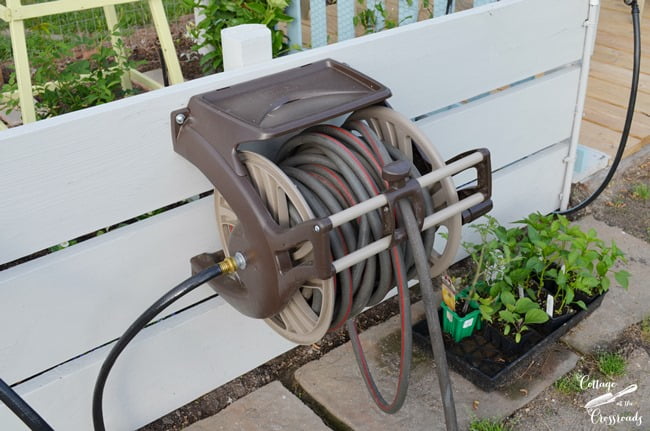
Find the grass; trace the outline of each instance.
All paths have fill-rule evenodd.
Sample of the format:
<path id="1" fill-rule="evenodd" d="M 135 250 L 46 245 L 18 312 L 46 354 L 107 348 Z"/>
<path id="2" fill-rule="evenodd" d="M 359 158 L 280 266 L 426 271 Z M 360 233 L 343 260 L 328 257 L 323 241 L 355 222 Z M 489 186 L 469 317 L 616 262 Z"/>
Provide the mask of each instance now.
<path id="1" fill-rule="evenodd" d="M 641 336 L 644 342 L 649 343 L 650 343 L 650 315 L 647 315 L 641 322 L 640 326 L 641 332 Z"/>
<path id="2" fill-rule="evenodd" d="M 472 420 L 469 426 L 469 431 L 510 431 L 513 429 L 503 424 L 502 420 L 491 418 L 477 419 Z"/>
<path id="3" fill-rule="evenodd" d="M 620 354 L 616 353 L 603 353 L 598 356 L 597 361 L 598 368 L 602 374 L 608 377 L 612 377 L 619 376 L 624 374 L 626 370 L 626 361 Z"/>
<path id="4" fill-rule="evenodd" d="M 576 394 L 584 391 L 580 385 L 580 380 L 581 376 L 578 372 L 573 372 L 562 377 L 554 382 L 553 385 L 557 391 L 563 394 L 567 395 Z"/>
<path id="5" fill-rule="evenodd" d="M 632 197 L 635 199 L 643 200 L 644 201 L 649 199 L 650 197 L 650 188 L 648 184 L 641 183 L 634 185 L 632 188 Z"/>

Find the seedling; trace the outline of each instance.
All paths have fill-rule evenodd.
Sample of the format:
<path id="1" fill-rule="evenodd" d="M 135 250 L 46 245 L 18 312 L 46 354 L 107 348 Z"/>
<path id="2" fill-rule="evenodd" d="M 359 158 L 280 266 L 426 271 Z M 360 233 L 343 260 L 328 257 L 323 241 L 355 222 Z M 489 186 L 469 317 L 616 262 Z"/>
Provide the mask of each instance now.
<path id="1" fill-rule="evenodd" d="M 626 370 L 626 361 L 620 354 L 616 353 L 603 353 L 598 356 L 597 362 L 599 371 L 608 377 L 612 377 L 619 376 L 624 374 Z"/>
<path id="2" fill-rule="evenodd" d="M 499 319 L 504 325 L 504 335 L 514 334 L 515 343 L 521 342 L 522 333 L 529 329 L 528 325 L 533 324 L 540 324 L 548 321 L 549 317 L 538 305 L 529 298 L 525 297 L 515 300 L 514 295 L 510 292 L 504 291 L 501 295 L 501 301 L 505 308 L 498 313 Z"/>

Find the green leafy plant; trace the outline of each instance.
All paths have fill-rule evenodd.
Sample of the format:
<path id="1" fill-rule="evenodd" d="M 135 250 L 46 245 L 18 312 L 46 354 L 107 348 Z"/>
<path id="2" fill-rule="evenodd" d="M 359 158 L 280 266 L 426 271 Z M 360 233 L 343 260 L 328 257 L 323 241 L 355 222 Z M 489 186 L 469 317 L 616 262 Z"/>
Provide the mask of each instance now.
<path id="1" fill-rule="evenodd" d="M 557 284 L 557 291 L 554 296 L 558 309 L 573 304 L 585 309 L 585 303 L 575 300 L 575 292 L 579 291 L 588 296 L 601 294 L 609 289 L 611 282 L 609 277 L 611 273 L 623 288 L 628 288 L 630 275 L 626 270 L 612 271 L 613 266 L 620 261 L 625 261 L 623 252 L 613 242 L 608 246 L 598 236 L 594 228 L 584 232 L 578 225 L 572 225 L 565 216 L 551 214 L 546 216 L 535 212 L 520 222 L 526 225 L 529 239 L 528 244 L 534 248 L 528 251 L 529 259 L 527 263 L 535 272 L 541 280 L 551 280 Z"/>
<path id="2" fill-rule="evenodd" d="M 41 47 L 31 60 L 31 64 L 34 69 L 33 79 L 36 112 L 39 119 L 50 117 L 109 102 L 133 94 L 134 90 L 124 90 L 121 86 L 121 78 L 131 68 L 135 68 L 138 64 L 128 60 L 125 53 L 125 48 L 121 43 L 114 47 L 103 43 L 96 44 L 93 40 L 80 36 L 67 40 L 53 40 L 45 33 L 38 33 L 34 38 Z M 17 91 L 15 73 L 12 73 L 7 84 L 2 89 L 6 94 Z M 14 97 L 0 103 L 0 107 L 10 111 L 18 107 L 19 101 Z M 96 47 L 87 51 L 87 55 L 75 61 L 74 47 Z"/>
<path id="3" fill-rule="evenodd" d="M 361 26 L 364 30 L 364 34 L 374 33 L 382 30 L 397 27 L 398 25 L 397 21 L 389 19 L 387 11 L 382 3 L 377 3 L 372 7 L 363 10 L 353 17 L 353 22 L 355 26 Z M 360 4 L 363 4 L 363 0 L 358 0 Z M 379 25 L 383 20 L 383 25 Z"/>
<path id="4" fill-rule="evenodd" d="M 576 299 L 577 291 L 589 297 L 602 293 L 610 287 L 610 274 L 624 287 L 628 287 L 629 273 L 624 270 L 614 272 L 612 268 L 618 262 L 624 260 L 623 252 L 612 242 L 609 246 L 598 237 L 595 230 L 583 231 L 578 225 L 571 225 L 566 217 L 535 213 L 518 222 L 523 228 L 515 227 L 507 228 L 499 224 L 497 220 L 488 216 L 485 223 L 475 223 L 472 227 L 480 236 L 480 243 L 462 243 L 475 265 L 474 274 L 468 282 L 469 298 L 479 303 L 482 319 L 500 326 L 505 335 L 512 335 L 518 343 L 529 325 L 547 322 L 550 317 L 544 310 L 546 299 L 545 285 L 549 282 L 554 282 L 556 287 L 552 293 L 554 301 L 552 317 L 573 311 L 572 306 L 587 308 L 582 300 Z"/>
<path id="5" fill-rule="evenodd" d="M 501 306 L 499 299 L 501 292 L 513 292 L 515 287 L 527 276 L 527 271 L 521 267 L 522 260 L 517 254 L 517 248 L 522 236 L 521 230 L 512 228 L 508 229 L 500 225 L 496 219 L 490 216 L 485 216 L 486 222 L 473 224 L 472 229 L 480 235 L 480 242 L 476 243 L 463 242 L 463 247 L 469 254 L 475 266 L 474 273 L 469 283 L 469 297 L 480 304 L 479 309 L 484 320 L 491 322 L 493 314 L 498 311 Z"/>
<path id="6" fill-rule="evenodd" d="M 283 13 L 288 4 L 288 0 L 210 0 L 206 5 L 197 0 L 183 0 L 190 7 L 200 9 L 205 18 L 196 26 L 191 31 L 193 37 L 203 41 L 196 45 L 194 49 L 208 48 L 212 50 L 201 58 L 200 63 L 204 73 L 213 73 L 223 69 L 223 54 L 221 40 L 221 30 L 233 26 L 253 23 L 266 25 L 271 31 L 272 37 L 272 49 L 274 57 L 285 53 L 288 49 L 287 37 L 282 30 L 278 28 L 278 24 L 291 22 L 293 18 Z"/>
<path id="7" fill-rule="evenodd" d="M 404 17 L 399 23 L 397 20 L 390 19 L 389 14 L 383 3 L 376 3 L 371 7 L 362 10 L 353 17 L 353 22 L 355 26 L 361 26 L 363 29 L 365 34 L 375 33 L 384 30 L 394 28 L 400 25 L 405 21 L 409 20 L 413 17 L 411 16 Z M 429 17 L 433 17 L 432 3 L 431 0 L 424 0 L 421 8 L 429 13 Z M 413 0 L 407 0 L 407 3 L 410 7 L 413 3 Z M 358 4 L 364 5 L 364 0 L 358 0 Z"/>
<path id="8" fill-rule="evenodd" d="M 511 292 L 505 291 L 501 295 L 501 302 L 505 308 L 498 312 L 498 319 L 504 327 L 503 331 L 504 335 L 513 334 L 516 343 L 520 343 L 523 333 L 529 329 L 529 324 L 540 324 L 548 321 L 549 317 L 540 307 L 538 304 L 527 297 L 520 298 L 516 300 L 514 296 Z"/>
<path id="9" fill-rule="evenodd" d="M 600 354 L 597 358 L 597 363 L 599 371 L 608 377 L 612 377 L 619 376 L 624 374 L 626 370 L 626 362 L 624 358 L 618 353 L 613 353 L 608 352 Z"/>

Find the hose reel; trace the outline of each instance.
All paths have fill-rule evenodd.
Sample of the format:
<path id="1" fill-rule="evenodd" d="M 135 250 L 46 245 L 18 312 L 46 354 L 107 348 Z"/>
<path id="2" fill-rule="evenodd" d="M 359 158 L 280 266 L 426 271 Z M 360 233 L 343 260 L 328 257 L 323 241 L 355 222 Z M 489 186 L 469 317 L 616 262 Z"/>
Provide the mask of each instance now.
<path id="1" fill-rule="evenodd" d="M 361 133 L 371 134 L 388 147 L 397 149 L 410 161 L 431 170 L 426 176 L 411 180 L 409 184 L 427 189 L 433 200 L 434 213 L 422 221 L 427 229 L 445 226 L 448 237 L 443 250 L 432 257 L 431 276 L 438 275 L 450 265 L 459 245 L 461 225 L 491 209 L 489 154 L 486 149 L 464 154 L 446 164 L 422 132 L 407 119 L 386 105 L 390 92 L 385 86 L 334 60 L 325 60 L 295 69 L 192 97 L 187 108 L 172 113 L 174 149 L 197 166 L 215 184 L 215 205 L 217 226 L 224 250 L 217 253 L 199 255 L 192 260 L 193 270 L 198 271 L 229 255 L 239 252 L 246 256 L 246 268 L 229 277 L 222 277 L 211 282 L 212 287 L 239 311 L 248 316 L 265 319 L 270 326 L 284 337 L 299 344 L 310 344 L 319 340 L 332 326 L 337 301 L 334 275 L 388 248 L 394 234 L 387 229 L 385 236 L 336 260 L 331 255 L 330 231 L 373 211 L 390 213 L 383 223 L 390 226 L 395 199 L 401 197 L 395 187 L 392 193 L 380 193 L 328 217 L 316 218 L 297 185 L 277 166 L 281 143 L 301 138 L 297 133 L 331 119 L 347 115 L 342 127 L 329 126 L 332 133 L 348 133 L 348 139 L 364 139 Z M 478 184 L 458 193 L 450 176 L 468 168 L 477 169 Z M 325 135 L 321 126 L 317 134 Z"/>
<path id="2" fill-rule="evenodd" d="M 217 293 L 244 315 L 264 319 L 282 337 L 299 344 L 312 344 L 329 332 L 346 325 L 364 381 L 376 405 L 387 414 L 397 412 L 405 400 L 411 360 L 410 308 L 406 284 L 407 276 L 420 279 L 448 431 L 458 430 L 455 409 L 431 279 L 444 271 L 453 261 L 460 243 L 461 227 L 492 209 L 490 157 L 486 148 L 465 152 L 445 162 L 426 137 L 412 122 L 387 106 L 388 88 L 341 63 L 325 60 L 190 98 L 187 108 L 172 112 L 173 149 L 201 169 L 215 187 L 215 208 L 217 227 L 224 249 L 214 253 L 204 253 L 191 259 L 193 272 L 200 275 L 217 265 L 233 266 L 234 272 L 208 281 Z M 367 307 L 379 302 L 397 285 L 400 306 L 402 335 L 399 380 L 393 400 L 387 403 L 370 374 L 353 318 Z M 451 177 L 470 168 L 476 170 L 476 180 L 457 191 Z M 433 247 L 439 229 L 446 230 L 446 241 L 438 254 Z"/>

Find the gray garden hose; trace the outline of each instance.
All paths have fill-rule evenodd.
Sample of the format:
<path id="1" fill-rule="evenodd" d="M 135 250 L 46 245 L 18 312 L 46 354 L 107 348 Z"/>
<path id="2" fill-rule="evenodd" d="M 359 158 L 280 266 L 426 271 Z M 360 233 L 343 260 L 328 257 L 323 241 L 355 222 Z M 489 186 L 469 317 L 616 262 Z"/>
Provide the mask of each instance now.
<path id="1" fill-rule="evenodd" d="M 435 233 L 434 228 L 421 233 L 409 202 L 399 200 L 399 218 L 407 230 L 408 243 L 402 242 L 336 276 L 336 303 L 332 328 L 337 330 L 344 322 L 350 335 L 355 356 L 364 380 L 373 400 L 381 410 L 387 413 L 394 413 L 402 406 L 406 397 L 411 362 L 412 346 L 410 306 L 406 275 L 417 274 L 423 294 L 448 431 L 457 430 L 456 416 L 443 341 L 437 314 L 439 303 L 435 302 L 429 264 Z M 370 125 L 353 117 L 342 127 L 323 125 L 313 127 L 287 141 L 279 150 L 276 162 L 280 168 L 296 185 L 316 217 L 326 217 L 384 191 L 385 183 L 382 178 L 382 167 L 395 160 L 412 160 L 394 146 L 382 141 Z M 398 286 L 401 320 L 400 370 L 396 392 L 391 402 L 387 402 L 375 384 L 364 355 L 353 318 L 366 307 L 380 302 L 394 285 Z M 381 212 L 374 211 L 361 217 L 355 222 L 344 225 L 330 233 L 332 254 L 335 259 L 384 236 Z M 434 212 L 434 203 L 430 193 L 421 191 L 426 214 Z M 418 169 L 411 163 L 410 174 L 413 178 L 421 175 Z M 292 224 L 300 223 L 300 218 L 290 209 Z"/>

